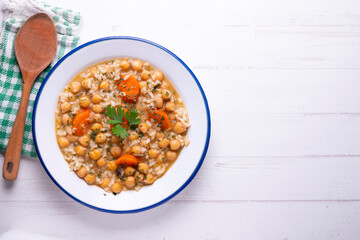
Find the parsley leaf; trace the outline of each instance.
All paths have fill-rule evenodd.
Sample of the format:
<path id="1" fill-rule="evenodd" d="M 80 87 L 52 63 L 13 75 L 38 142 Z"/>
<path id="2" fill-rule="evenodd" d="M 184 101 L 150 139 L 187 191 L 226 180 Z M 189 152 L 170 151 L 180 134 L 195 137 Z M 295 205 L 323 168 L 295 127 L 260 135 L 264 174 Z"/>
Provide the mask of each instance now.
<path id="1" fill-rule="evenodd" d="M 115 124 L 112 129 L 112 133 L 116 136 L 118 137 L 121 136 L 119 137 L 124 138 L 128 136 L 128 134 L 125 128 L 119 124 Z"/>
<path id="2" fill-rule="evenodd" d="M 112 129 L 112 133 L 116 136 L 119 137 L 124 138 L 128 136 L 127 130 L 125 129 L 129 128 L 123 125 L 122 125 L 124 116 L 129 123 L 129 127 L 132 127 L 136 125 L 139 125 L 141 120 L 140 120 L 138 111 L 135 109 L 126 112 L 120 107 L 115 108 L 109 105 L 108 105 L 106 109 L 106 115 L 111 119 L 107 121 L 108 123 L 113 125 Z"/>
<path id="3" fill-rule="evenodd" d="M 116 108 L 109 105 L 108 105 L 106 109 L 106 115 L 111 118 L 108 122 L 109 124 L 113 124 L 112 131 L 113 134 L 118 137 L 124 138 L 129 135 L 128 134 L 125 128 L 121 125 L 123 120 L 124 114 L 125 113 L 124 110 L 119 107 Z"/>
<path id="4" fill-rule="evenodd" d="M 109 122 L 107 123 L 112 124 L 116 124 L 120 123 L 121 125 L 124 115 L 124 110 L 119 107 L 116 108 L 111 106 L 112 105 L 108 105 L 106 109 L 106 115 L 112 119 L 107 121 Z"/>
<path id="5" fill-rule="evenodd" d="M 125 113 L 125 117 L 127 121 L 128 119 L 129 125 L 129 126 L 138 125 L 139 125 L 141 120 L 140 120 L 138 111 L 135 109 L 133 109 Z"/>

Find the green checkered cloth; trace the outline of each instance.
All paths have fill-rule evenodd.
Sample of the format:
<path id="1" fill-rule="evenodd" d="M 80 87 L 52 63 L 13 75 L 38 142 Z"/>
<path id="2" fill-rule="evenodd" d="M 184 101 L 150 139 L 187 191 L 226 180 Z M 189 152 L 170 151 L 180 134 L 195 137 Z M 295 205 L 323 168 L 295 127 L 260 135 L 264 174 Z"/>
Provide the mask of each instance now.
<path id="1" fill-rule="evenodd" d="M 46 75 L 54 64 L 69 51 L 77 46 L 79 40 L 79 36 L 81 25 L 81 17 L 79 13 L 73 11 L 51 6 L 45 3 L 32 0 L 3 0 L 3 8 L 4 18 L 1 26 L 0 37 L 0 150 L 5 152 L 21 99 L 22 89 L 22 78 L 20 70 L 17 63 L 14 51 L 14 42 L 17 32 L 24 22 L 31 16 L 42 11 L 51 17 L 56 27 L 58 36 L 58 43 L 57 54 L 53 61 L 36 80 L 31 91 L 27 113 L 23 142 L 22 155 L 33 157 L 37 157 L 33 141 L 31 128 L 32 122 L 32 112 L 35 99 L 41 84 Z"/>

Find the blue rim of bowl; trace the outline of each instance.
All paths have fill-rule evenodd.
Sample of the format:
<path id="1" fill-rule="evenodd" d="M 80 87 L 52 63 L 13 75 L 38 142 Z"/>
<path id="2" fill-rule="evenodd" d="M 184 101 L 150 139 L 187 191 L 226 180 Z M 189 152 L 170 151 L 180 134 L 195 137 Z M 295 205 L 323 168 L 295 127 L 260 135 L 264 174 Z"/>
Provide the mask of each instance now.
<path id="1" fill-rule="evenodd" d="M 193 179 L 199 170 L 203 162 L 206 155 L 208 149 L 211 132 L 211 127 L 210 112 L 208 104 L 207 99 L 201 85 L 195 75 L 187 65 L 176 55 L 169 50 L 162 46 L 158 44 L 148 40 L 140 38 L 128 36 L 112 36 L 110 37 L 101 38 L 90 41 L 79 46 L 72 50 L 60 59 L 54 66 L 47 75 L 40 87 L 39 91 L 35 100 L 32 118 L 32 131 L 35 148 L 38 156 L 43 167 L 48 175 L 51 179 L 63 192 L 76 201 L 87 207 L 104 212 L 121 214 L 122 213 L 135 213 L 140 212 L 154 208 L 163 204 L 169 200 L 174 197 L 184 189 Z M 207 121 L 208 127 L 206 140 L 203 152 L 199 162 L 197 166 L 187 181 L 176 191 L 164 199 L 156 203 L 146 207 L 137 209 L 120 211 L 101 208 L 91 205 L 78 199 L 64 189 L 53 177 L 47 168 L 45 164 L 42 159 L 41 155 L 39 151 L 36 138 L 35 125 L 36 112 L 39 98 L 44 87 L 46 83 L 52 74 L 63 61 L 74 53 L 83 48 L 92 44 L 104 41 L 111 40 L 118 40 L 116 39 L 125 40 L 132 40 L 146 43 L 156 47 L 164 51 L 173 57 L 184 66 L 191 75 L 195 81 L 202 95 L 205 104 L 207 116 Z"/>

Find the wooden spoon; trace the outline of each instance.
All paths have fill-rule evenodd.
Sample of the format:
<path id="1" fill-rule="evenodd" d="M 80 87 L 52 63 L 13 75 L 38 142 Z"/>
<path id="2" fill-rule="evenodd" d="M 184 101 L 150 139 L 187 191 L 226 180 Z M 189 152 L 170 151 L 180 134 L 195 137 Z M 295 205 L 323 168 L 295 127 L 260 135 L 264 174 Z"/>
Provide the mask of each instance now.
<path id="1" fill-rule="evenodd" d="M 16 36 L 15 43 L 15 54 L 22 73 L 23 83 L 23 90 L 20 104 L 16 119 L 12 129 L 4 160 L 3 171 L 3 177 L 8 180 L 15 180 L 17 177 L 23 141 L 24 129 L 29 98 L 32 86 L 36 78 L 50 63 L 55 56 L 57 47 L 57 35 L 55 26 L 50 17 L 42 13 L 34 15 L 27 20 L 19 30 Z"/>

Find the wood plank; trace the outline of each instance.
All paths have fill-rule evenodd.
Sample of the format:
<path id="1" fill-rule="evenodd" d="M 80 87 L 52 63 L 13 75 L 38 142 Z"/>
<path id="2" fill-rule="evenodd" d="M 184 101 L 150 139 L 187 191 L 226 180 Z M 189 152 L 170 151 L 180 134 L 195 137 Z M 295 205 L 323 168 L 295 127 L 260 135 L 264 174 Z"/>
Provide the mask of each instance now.
<path id="1" fill-rule="evenodd" d="M 300 3 L 294 3 L 298 8 L 283 0 L 278 0 L 265 5 L 262 1 L 231 1 L 219 2 L 213 1 L 207 4 L 191 2 L 191 8 L 185 3 L 162 2 L 158 5 L 144 1 L 140 3 L 146 10 L 141 17 L 132 17 L 140 14 L 137 4 L 130 2 L 123 3 L 122 8 L 127 10 L 118 15 L 119 8 L 109 9 L 109 5 L 116 5 L 115 1 L 110 1 L 106 4 L 88 3 L 89 10 L 84 12 L 84 22 L 81 43 L 100 37 L 115 35 L 127 35 L 145 38 L 156 42 L 168 48 L 179 56 L 194 69 L 332 69 L 360 69 L 360 34 L 359 15 L 360 5 L 358 1 L 352 0 L 345 4 L 330 4 L 325 0 L 315 3 L 309 0 Z M 82 2 L 64 1 L 64 5 L 81 10 Z M 107 13 L 101 18 L 93 18 L 100 12 Z M 182 12 L 182 18 L 178 17 L 177 12 Z"/>
<path id="2" fill-rule="evenodd" d="M 218 70 L 196 69 L 195 73 L 203 87 L 208 99 L 212 114 L 259 114 L 270 113 L 283 114 L 288 113 L 293 114 L 316 113 L 326 114 L 331 113 L 341 114 L 360 113 L 359 95 L 360 91 L 359 70 L 261 70 L 257 69 L 237 70 Z"/>
<path id="3" fill-rule="evenodd" d="M 146 27 L 116 25 L 113 29 L 89 32 L 82 40 L 84 42 L 96 38 L 108 35 L 125 35 L 136 36 L 151 40 L 165 46 L 179 56 L 193 69 L 333 69 L 360 69 L 360 27 L 324 27 L 274 26 L 260 27 L 250 26 L 237 28 L 222 26 L 203 25 L 181 26 L 167 32 L 160 26 L 154 29 Z M 214 38 L 214 31 L 219 36 Z M 194 38 L 198 44 L 194 43 Z"/>
<path id="4" fill-rule="evenodd" d="M 63 239 L 103 239 L 110 238 L 133 239 L 265 239 L 353 239 L 360 234 L 358 223 L 360 219 L 360 203 L 356 202 L 336 203 L 226 203 L 219 204 L 209 203 L 184 203 L 173 201 L 158 208 L 143 213 L 126 215 L 115 215 L 98 212 L 84 207 L 72 202 L 65 203 L 53 202 L 24 202 L 10 203 L 6 205 L 0 205 L 0 212 L 7 217 L 0 219 L 0 232 L 4 232 L 10 229 L 22 231 L 2 234 L 5 240 L 6 235 L 29 236 L 28 232 L 40 239 L 37 234 L 56 237 Z"/>
<path id="5" fill-rule="evenodd" d="M 97 38 L 112 35 L 132 35 L 149 39 L 169 48 L 186 62 L 196 73 L 208 96 L 213 119 L 212 140 L 208 155 L 198 175 L 186 189 L 167 204 L 147 212 L 129 215 L 112 215 L 93 211 L 71 200 L 52 183 L 37 160 L 23 157 L 18 180 L 12 184 L 0 179 L 0 212 L 4 217 L 0 219 L 0 239 L 6 239 L 12 233 L 2 234 L 10 229 L 24 231 L 24 238 L 39 233 L 64 239 L 96 239 L 111 238 L 134 239 L 356 239 L 360 234 L 358 226 L 360 221 L 360 184 L 359 119 L 360 114 L 357 94 L 360 89 L 359 73 L 360 61 L 360 1 L 307 0 L 297 1 L 276 0 L 268 1 L 259 0 L 247 1 L 166 1 L 95 1 L 49 0 L 50 3 L 81 11 L 84 17 L 81 43 Z"/>
<path id="6" fill-rule="evenodd" d="M 295 114 L 291 115 L 283 114 L 258 114 L 250 115 L 212 114 L 212 136 L 209 155 L 214 156 L 303 156 L 360 155 L 358 144 L 360 141 L 360 115 L 341 115 Z"/>
<path id="7" fill-rule="evenodd" d="M 254 45 L 252 45 L 254 51 L 253 64 L 254 68 L 283 68 L 300 69 L 304 68 L 309 69 L 327 69 L 331 68 L 352 69 L 357 69 L 360 65 L 356 59 L 359 55 L 360 51 L 359 37 L 360 39 L 360 28 L 350 27 L 339 28 L 335 27 L 264 27 L 255 29 Z"/>
<path id="8" fill-rule="evenodd" d="M 322 26 L 359 26 L 360 14 L 359 15 L 360 5 L 358 0 L 348 0 L 344 1 L 339 5 L 337 1 L 331 0 L 319 0 L 315 2 L 311 0 L 296 1 L 276 0 L 269 2 L 265 2 L 261 0 L 247 1 L 236 1 L 232 0 L 216 1 L 212 0 L 206 2 L 186 0 L 179 2 L 160 1 L 158 0 L 150 2 L 145 0 L 139 1 L 135 4 L 131 1 L 119 3 L 117 0 L 109 0 L 104 4 L 100 4 L 95 1 L 86 2 L 86 7 L 82 1 L 61 0 L 63 1 L 49 0 L 49 1 L 65 7 L 71 8 L 82 12 L 86 18 L 85 24 L 89 23 L 89 26 L 105 26 L 100 22 L 106 22 L 108 26 L 114 25 L 122 27 L 127 27 L 124 25 L 137 25 L 142 26 L 145 24 L 149 28 L 156 28 L 157 26 L 166 27 L 167 31 L 172 29 L 168 26 L 193 25 L 218 25 L 241 26 L 248 25 L 255 26 L 264 25 L 268 26 L 287 25 L 299 26 L 303 25 Z M 102 18 L 95 18 L 92 16 L 101 14 Z M 125 18 L 127 24 L 122 24 Z M 112 9 L 107 6 L 114 6 Z"/>
<path id="9" fill-rule="evenodd" d="M 360 192 L 359 188 L 360 178 L 360 156 L 354 157 L 290 157 L 255 157 L 251 156 L 233 157 L 215 157 L 210 152 L 200 171 L 191 184 L 174 199 L 180 201 L 201 201 L 205 202 L 222 201 L 317 201 L 343 201 L 347 200 L 360 201 Z M 37 159 L 26 159 L 21 162 L 18 180 L 11 183 L 1 179 L 0 184 L 1 191 L 0 200 L 4 204 L 14 201 L 69 202 L 73 201 L 58 189 L 51 181 L 42 168 Z"/>

